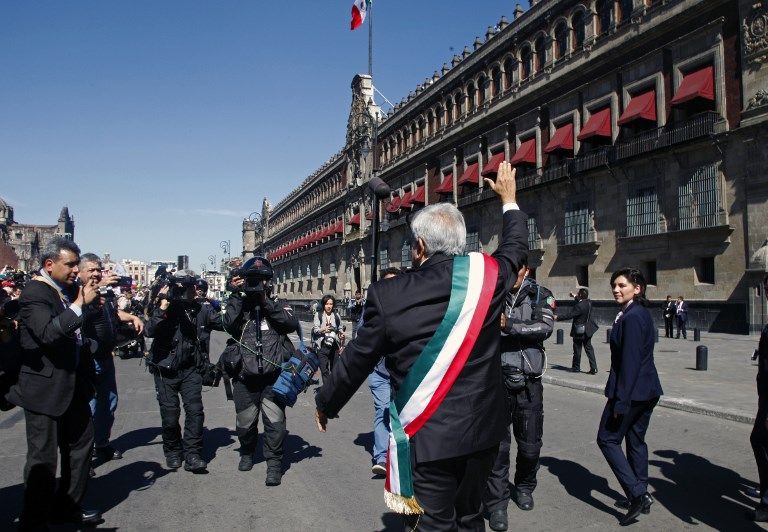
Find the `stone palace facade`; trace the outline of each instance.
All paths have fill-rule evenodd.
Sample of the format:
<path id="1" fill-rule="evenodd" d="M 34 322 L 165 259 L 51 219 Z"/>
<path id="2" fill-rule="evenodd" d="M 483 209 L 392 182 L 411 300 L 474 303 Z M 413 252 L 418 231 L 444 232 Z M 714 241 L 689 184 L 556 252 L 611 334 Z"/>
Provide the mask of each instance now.
<path id="1" fill-rule="evenodd" d="M 244 255 L 254 254 L 260 240 L 275 269 L 277 294 L 298 303 L 319 299 L 325 292 L 344 297 L 369 286 L 370 274 L 372 204 L 366 183 L 374 173 L 390 184 L 392 195 L 380 203 L 380 266 L 410 267 L 408 222 L 413 212 L 436 201 L 454 202 L 466 216 L 468 250 L 494 251 L 501 225 L 499 203 L 482 179 L 493 175 L 500 161 L 509 159 L 517 169 L 520 207 L 529 214 L 530 262 L 536 279 L 564 302 L 577 286 L 589 287 L 599 321 L 609 324 L 616 312 L 609 288 L 610 273 L 626 265 L 638 266 L 647 276 L 652 301 L 684 295 L 691 307 L 692 328 L 743 333 L 757 330 L 767 320 L 766 298 L 759 286 L 768 266 L 768 77 L 768 1 L 754 0 L 538 0 L 526 12 L 518 7 L 509 21 L 505 16 L 385 114 L 374 102 L 371 78 L 360 74 L 352 81 L 352 101 L 345 146 L 273 207 L 265 200 L 258 223 L 243 221 Z"/>

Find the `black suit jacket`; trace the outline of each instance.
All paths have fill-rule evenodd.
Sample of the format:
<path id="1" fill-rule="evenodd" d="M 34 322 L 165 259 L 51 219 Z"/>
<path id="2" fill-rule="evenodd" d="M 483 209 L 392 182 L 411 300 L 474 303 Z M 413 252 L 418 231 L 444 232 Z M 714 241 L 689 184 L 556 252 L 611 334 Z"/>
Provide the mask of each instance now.
<path id="1" fill-rule="evenodd" d="M 654 361 L 655 325 L 649 311 L 644 306 L 633 302 L 613 326 L 610 334 L 611 368 L 605 390 L 605 396 L 614 401 L 614 411 L 622 415 L 628 411 L 632 401 L 644 401 L 659 397 L 663 393 Z"/>
<path id="2" fill-rule="evenodd" d="M 90 348 L 97 346 L 85 339 L 78 358 L 75 331 L 82 326 L 83 319 L 64 304 L 54 288 L 40 281 L 30 281 L 25 287 L 20 298 L 20 341 L 22 352 L 22 364 L 17 385 L 9 392 L 8 400 L 20 407 L 51 416 L 60 416 L 66 411 L 73 399 L 78 383 L 80 392 L 87 395 L 91 386 L 88 382 L 87 376 L 92 367 Z M 78 372 L 82 378 L 78 379 Z"/>
<path id="3" fill-rule="evenodd" d="M 453 258 L 436 253 L 414 271 L 375 283 L 369 287 L 363 318 L 364 323 L 335 364 L 332 373 L 316 396 L 317 407 L 329 417 L 335 417 L 384 355 L 391 378 L 392 393 L 395 397 L 408 371 L 440 324 L 447 310 L 451 288 Z M 504 437 L 508 420 L 505 391 L 500 370 L 500 317 L 505 297 L 515 282 L 518 270 L 527 252 L 527 216 L 518 209 L 503 214 L 503 228 L 500 246 L 493 255 L 499 263 L 499 275 L 493 298 L 480 335 L 462 371 L 438 409 L 411 441 L 416 461 L 422 462 L 454 457 L 489 448 L 495 445 Z"/>
<path id="4" fill-rule="evenodd" d="M 578 301 L 571 309 L 565 309 L 561 312 L 556 313 L 558 321 L 564 321 L 572 319 L 572 325 L 570 333 L 571 338 L 575 336 L 575 329 L 577 325 L 586 325 L 586 337 L 592 337 L 598 329 L 598 325 L 591 312 L 592 302 L 588 299 Z"/>

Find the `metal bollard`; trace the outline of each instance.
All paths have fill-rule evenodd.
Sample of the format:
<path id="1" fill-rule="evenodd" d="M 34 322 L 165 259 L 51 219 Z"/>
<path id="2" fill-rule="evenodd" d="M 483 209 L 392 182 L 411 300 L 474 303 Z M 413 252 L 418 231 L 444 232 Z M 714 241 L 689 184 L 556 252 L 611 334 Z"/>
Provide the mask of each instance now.
<path id="1" fill-rule="evenodd" d="M 701 337 L 700 330 L 699 328 L 694 328 L 694 341 L 699 342 L 697 341 L 701 341 Z"/>
<path id="2" fill-rule="evenodd" d="M 606 343 L 610 343 L 610 339 L 612 328 L 609 327 L 606 331 Z"/>
<path id="3" fill-rule="evenodd" d="M 564 332 L 562 329 L 558 329 L 556 333 L 556 344 L 560 344 L 559 345 L 564 343 Z"/>
<path id="4" fill-rule="evenodd" d="M 657 343 L 659 342 L 659 332 L 658 328 L 654 328 L 654 342 Z"/>
<path id="5" fill-rule="evenodd" d="M 696 349 L 696 370 L 703 371 L 707 371 L 708 352 L 708 348 L 703 345 L 699 345 Z"/>

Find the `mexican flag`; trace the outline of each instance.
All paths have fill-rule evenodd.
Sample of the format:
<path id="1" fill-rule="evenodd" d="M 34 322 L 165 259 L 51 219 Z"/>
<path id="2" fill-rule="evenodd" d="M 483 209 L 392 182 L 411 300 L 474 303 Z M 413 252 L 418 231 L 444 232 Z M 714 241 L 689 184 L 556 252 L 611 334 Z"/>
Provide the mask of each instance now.
<path id="1" fill-rule="evenodd" d="M 351 23 L 351 30 L 354 30 L 361 26 L 365 20 L 367 12 L 371 4 L 371 0 L 355 0 L 351 12 L 352 16 Z"/>

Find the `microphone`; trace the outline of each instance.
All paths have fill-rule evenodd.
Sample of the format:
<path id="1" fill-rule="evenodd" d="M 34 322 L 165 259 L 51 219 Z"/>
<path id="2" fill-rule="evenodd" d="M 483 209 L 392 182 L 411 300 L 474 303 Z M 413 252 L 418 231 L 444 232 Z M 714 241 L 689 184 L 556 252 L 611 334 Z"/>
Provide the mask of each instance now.
<path id="1" fill-rule="evenodd" d="M 390 189 L 389 185 L 380 178 L 376 177 L 372 177 L 369 181 L 368 185 L 371 190 L 378 199 L 382 199 L 387 198 L 390 194 L 391 189 Z"/>

